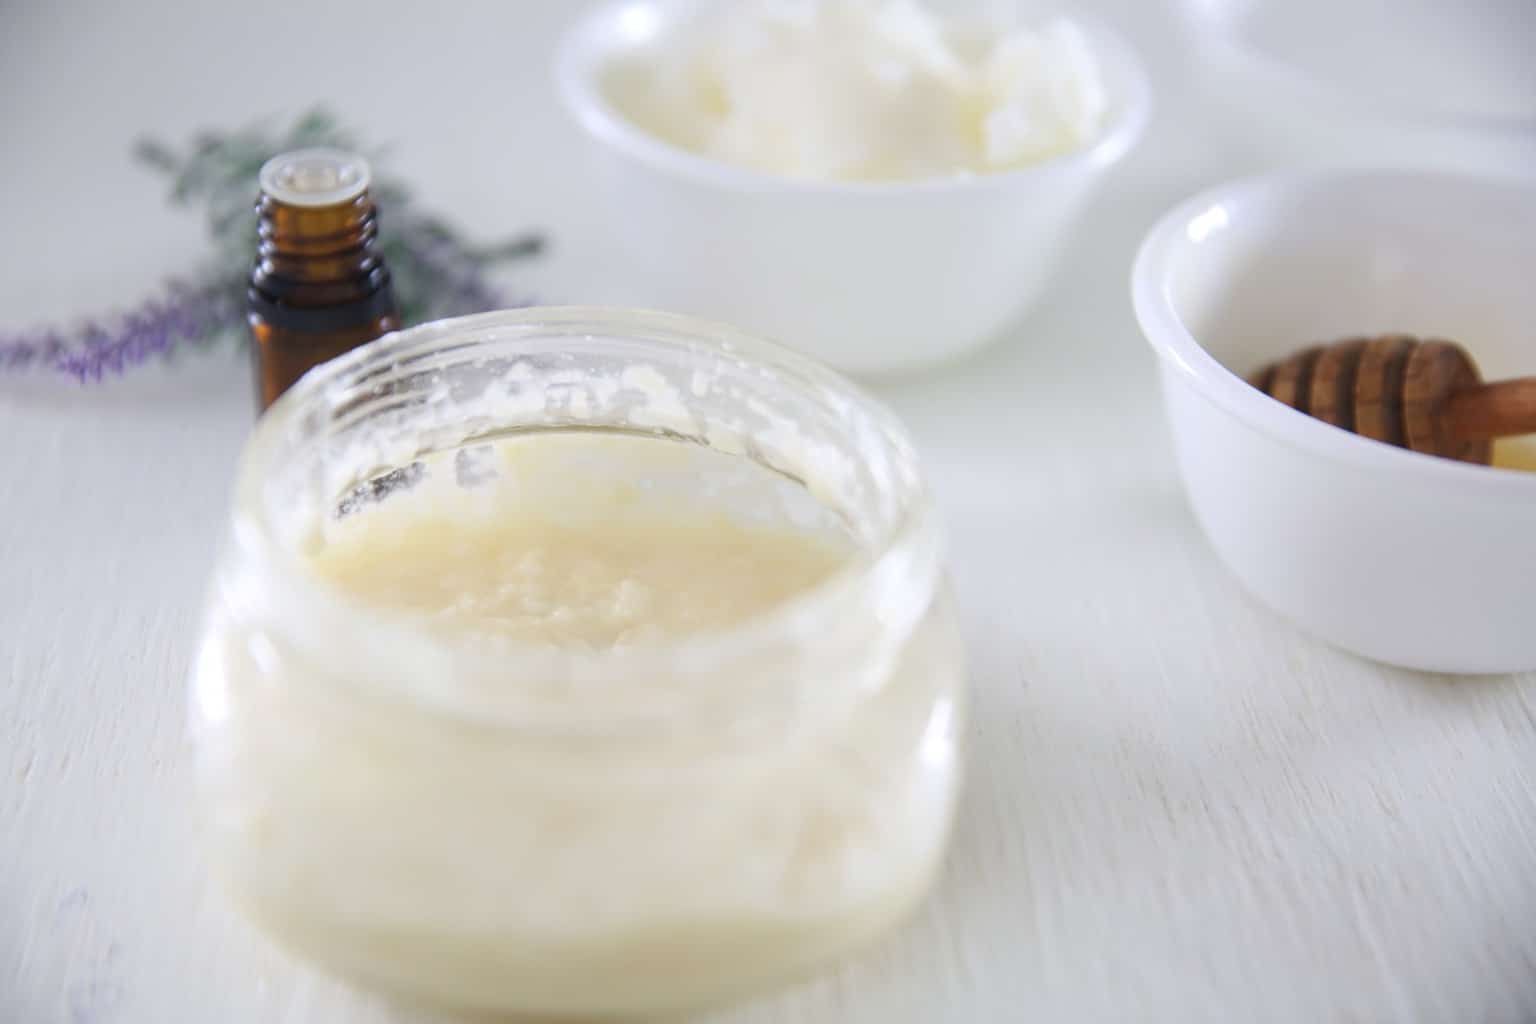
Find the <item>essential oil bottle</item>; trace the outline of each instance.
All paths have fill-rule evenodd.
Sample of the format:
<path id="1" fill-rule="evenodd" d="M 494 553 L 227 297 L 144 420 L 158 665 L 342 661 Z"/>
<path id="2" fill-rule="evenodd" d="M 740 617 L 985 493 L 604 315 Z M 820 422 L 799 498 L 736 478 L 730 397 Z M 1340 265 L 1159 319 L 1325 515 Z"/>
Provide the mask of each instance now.
<path id="1" fill-rule="evenodd" d="M 257 202 L 259 240 L 257 258 L 248 289 L 248 320 L 252 334 L 259 409 L 264 410 L 309 369 L 400 327 L 389 271 L 376 247 L 378 213 L 368 191 L 370 172 L 367 162 L 355 154 L 331 149 L 308 149 L 276 156 L 262 167 L 259 177 L 261 194 Z"/>

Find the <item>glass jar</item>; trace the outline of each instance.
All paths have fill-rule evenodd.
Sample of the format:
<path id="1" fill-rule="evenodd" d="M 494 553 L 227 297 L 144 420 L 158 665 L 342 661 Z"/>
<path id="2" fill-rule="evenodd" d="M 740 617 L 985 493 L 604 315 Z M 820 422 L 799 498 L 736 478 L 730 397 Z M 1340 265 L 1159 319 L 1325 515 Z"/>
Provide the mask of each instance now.
<path id="1" fill-rule="evenodd" d="M 215 570 L 190 694 L 199 791 L 214 869 L 243 910 L 284 945 L 334 972 L 418 1001 L 477 1011 L 645 1017 L 728 1000 L 826 961 L 892 925 L 918 902 L 941 861 L 957 789 L 963 654 L 942 579 L 940 536 L 914 451 L 893 416 L 839 377 L 788 351 L 716 325 L 651 313 L 572 308 L 520 310 L 451 320 L 393 334 L 310 372 L 260 420 L 239 468 L 231 530 Z M 472 643 L 339 590 L 310 571 L 304 554 L 323 524 L 408 491 L 427 466 L 451 466 L 457 485 L 474 486 L 476 447 L 511 435 L 574 430 L 622 431 L 767 466 L 840 524 L 857 555 L 822 582 L 740 625 L 641 647 L 580 650 Z M 730 501 L 730 489 L 704 477 L 687 483 L 698 501 Z"/>

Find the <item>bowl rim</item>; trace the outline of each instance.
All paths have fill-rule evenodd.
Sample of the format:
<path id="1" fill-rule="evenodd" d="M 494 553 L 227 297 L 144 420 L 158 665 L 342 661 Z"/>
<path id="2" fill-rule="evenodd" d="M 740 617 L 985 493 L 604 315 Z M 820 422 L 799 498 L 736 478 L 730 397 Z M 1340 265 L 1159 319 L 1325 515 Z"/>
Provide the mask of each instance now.
<path id="1" fill-rule="evenodd" d="M 1536 473 L 1467 463 L 1431 456 L 1367 439 L 1304 414 L 1266 396 L 1222 364 L 1199 343 L 1178 314 L 1172 295 L 1173 251 L 1182 244 L 1195 221 L 1219 209 L 1225 225 L 1243 209 L 1310 192 L 1370 189 L 1390 180 L 1432 189 L 1500 189 L 1524 196 L 1536 208 L 1536 187 L 1501 177 L 1429 171 L 1309 170 L 1266 174 L 1222 183 L 1180 202 L 1160 218 L 1145 237 L 1136 254 L 1131 273 L 1132 302 L 1141 331 L 1165 370 L 1171 370 L 1204 398 L 1238 420 L 1289 447 L 1372 472 L 1407 475 L 1469 491 L 1527 499 L 1536 498 Z"/>
<path id="2" fill-rule="evenodd" d="M 1536 129 L 1536 111 L 1487 110 L 1474 103 L 1442 101 L 1424 105 L 1392 94 L 1373 92 L 1352 86 L 1333 75 L 1310 69 L 1304 64 L 1265 47 L 1247 37 L 1222 14 L 1210 15 L 1203 13 L 1209 5 L 1201 0 L 1183 0 L 1178 14 L 1199 45 L 1222 58 L 1243 63 L 1276 86 L 1292 90 L 1308 102 L 1347 105 L 1358 113 L 1396 118 L 1436 130 L 1464 132 L 1502 137 Z"/>
<path id="3" fill-rule="evenodd" d="M 1095 15 L 1074 14 L 1068 19 L 1083 31 L 1122 95 L 1109 124 L 1090 145 L 1012 170 L 904 180 L 867 182 L 799 178 L 747 168 L 684 149 L 648 133 L 617 111 L 607 100 L 600 85 L 601 73 L 619 50 L 625 20 L 641 24 L 665 11 L 699 7 L 698 0 L 610 0 L 579 18 L 567 29 L 555 53 L 554 75 L 564 106 L 590 137 L 662 171 L 705 185 L 728 190 L 819 193 L 861 197 L 1003 190 L 1028 181 L 1105 169 L 1119 160 L 1140 140 L 1151 117 L 1152 89 L 1141 59 L 1126 39 Z"/>

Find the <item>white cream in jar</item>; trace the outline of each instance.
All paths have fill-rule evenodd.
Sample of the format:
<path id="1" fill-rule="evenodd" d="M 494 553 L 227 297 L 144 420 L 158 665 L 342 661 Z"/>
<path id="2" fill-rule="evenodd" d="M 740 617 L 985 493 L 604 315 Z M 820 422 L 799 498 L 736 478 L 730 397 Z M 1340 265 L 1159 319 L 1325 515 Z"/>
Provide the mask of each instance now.
<path id="1" fill-rule="evenodd" d="M 610 68 L 604 91 L 617 109 L 646 132 L 688 150 L 767 173 L 814 180 L 899 181 L 996 172 L 1028 166 L 1087 146 L 1098 136 L 1109 110 L 1108 93 L 1094 53 L 1084 33 L 1068 19 L 1056 18 L 1034 26 L 945 18 L 915 0 L 748 0 L 714 7 L 671 28 L 643 54 Z"/>
<path id="2" fill-rule="evenodd" d="M 712 350 L 688 320 L 528 310 L 489 321 L 473 354 L 432 332 L 412 345 L 409 332 L 345 362 L 341 387 L 302 386 L 261 426 L 244 470 L 232 544 L 218 571 L 192 693 L 201 787 L 217 871 L 249 914 L 285 944 L 335 971 L 419 1000 L 475 1011 L 646 1016 L 725 1000 L 814 965 L 891 925 L 921 897 L 941 858 L 956 786 L 960 656 L 948 605 L 938 593 L 932 534 L 901 439 L 831 378 L 812 387 L 767 361 L 780 353 Z M 455 419 L 436 379 L 395 370 L 423 352 L 467 369 L 479 389 Z M 643 373 L 621 352 L 607 374 L 604 333 L 655 357 Z M 665 434 L 612 431 L 617 421 L 673 424 Z M 333 416 L 345 438 L 295 439 Z M 330 467 L 351 462 L 358 485 L 333 489 Z M 419 451 L 393 465 L 379 457 L 407 437 Z M 585 343 L 593 358 L 578 375 L 561 363 Z M 390 442 L 360 429 L 373 402 Z M 552 359 L 487 358 L 533 345 Z M 308 507 L 276 483 L 330 499 Z M 442 445 L 455 421 L 474 437 Z M 802 399 L 820 409 L 779 421 Z M 401 403 L 413 379 L 428 400 Z M 360 387 L 380 372 L 391 384 Z"/>
<path id="3" fill-rule="evenodd" d="M 695 446 L 631 436 L 567 431 L 498 442 L 473 449 L 483 478 L 475 487 L 458 486 L 444 458 L 424 460 L 411 493 L 331 521 L 315 540 L 307 562 L 314 574 L 364 602 L 431 622 L 451 640 L 470 643 L 484 635 L 561 648 L 599 650 L 643 644 L 739 625 L 825 580 L 853 554 L 833 530 L 775 522 L 755 523 L 692 494 L 658 496 L 649 484 L 682 473 L 732 479 L 740 503 L 754 490 L 769 508 L 782 503 L 783 479 L 749 461 L 717 456 Z"/>

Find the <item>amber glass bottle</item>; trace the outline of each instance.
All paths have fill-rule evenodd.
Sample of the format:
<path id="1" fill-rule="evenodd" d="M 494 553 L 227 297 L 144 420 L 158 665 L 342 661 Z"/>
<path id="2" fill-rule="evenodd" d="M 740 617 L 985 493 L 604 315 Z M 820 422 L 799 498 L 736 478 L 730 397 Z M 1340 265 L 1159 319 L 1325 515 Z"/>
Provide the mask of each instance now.
<path id="1" fill-rule="evenodd" d="M 248 290 L 248 319 L 252 333 L 259 406 L 263 410 L 310 368 L 397 328 L 399 323 L 389 272 L 376 248 L 377 212 L 368 191 L 370 172 L 366 162 L 352 153 L 314 148 L 285 154 L 270 160 L 260 171 L 258 255 Z"/>

